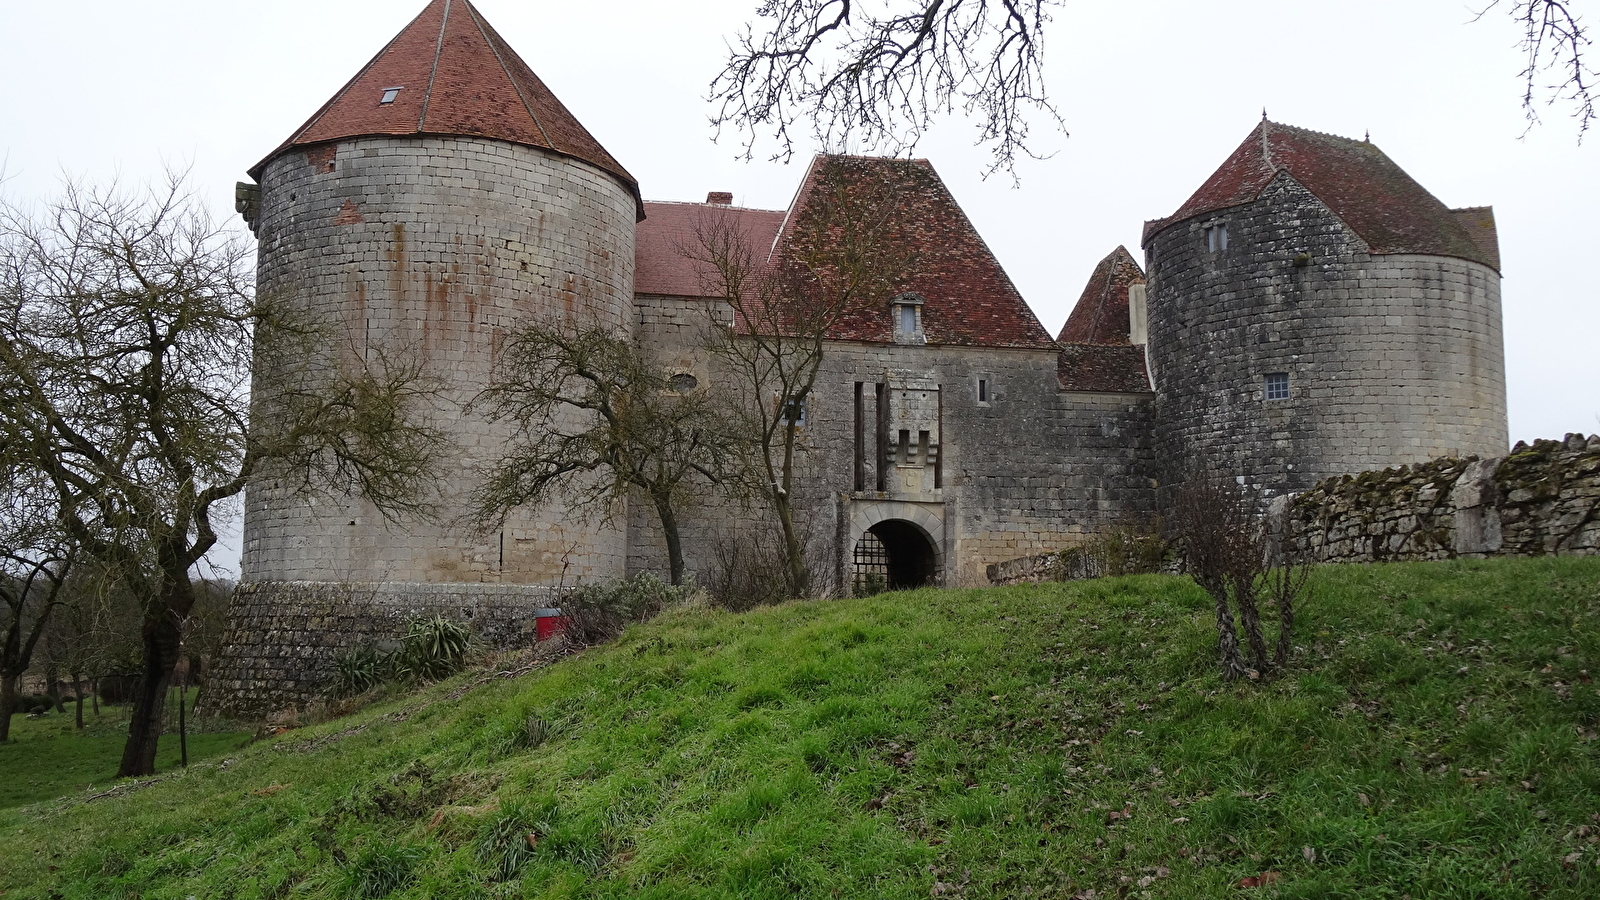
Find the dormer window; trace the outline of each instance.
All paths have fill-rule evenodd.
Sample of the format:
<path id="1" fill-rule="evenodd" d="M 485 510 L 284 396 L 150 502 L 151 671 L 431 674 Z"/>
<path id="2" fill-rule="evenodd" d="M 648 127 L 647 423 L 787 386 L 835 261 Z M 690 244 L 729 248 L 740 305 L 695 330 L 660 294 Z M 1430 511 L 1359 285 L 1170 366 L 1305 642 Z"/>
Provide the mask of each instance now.
<path id="1" fill-rule="evenodd" d="M 907 292 L 898 295 L 890 302 L 893 315 L 894 339 L 896 343 L 925 343 L 921 310 L 926 299 L 914 292 Z"/>
<path id="2" fill-rule="evenodd" d="M 403 85 L 399 87 L 388 87 L 383 89 L 382 95 L 380 101 L 380 105 L 386 105 L 394 103 L 398 94 L 403 88 Z"/>
<path id="3" fill-rule="evenodd" d="M 1205 227 L 1207 253 L 1217 253 L 1227 250 L 1229 239 L 1227 223 L 1218 223 Z"/>

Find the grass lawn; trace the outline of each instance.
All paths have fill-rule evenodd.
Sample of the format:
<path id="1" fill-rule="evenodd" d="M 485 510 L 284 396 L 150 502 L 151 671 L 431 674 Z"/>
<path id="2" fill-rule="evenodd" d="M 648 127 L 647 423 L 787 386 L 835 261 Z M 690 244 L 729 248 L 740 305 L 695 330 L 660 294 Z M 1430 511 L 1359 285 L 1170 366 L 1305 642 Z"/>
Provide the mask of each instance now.
<path id="1" fill-rule="evenodd" d="M 1208 600 L 1183 579 L 1148 576 L 1010 589 L 920 591 L 856 600 L 798 603 L 738 615 L 684 608 L 558 666 L 470 689 L 461 678 L 327 724 L 290 732 L 128 793 L 87 804 L 77 797 L 0 811 L 0 893 L 12 897 L 269 898 L 1021 898 L 1129 897 L 1596 898 L 1600 884 L 1600 557 L 1329 567 L 1316 573 L 1292 673 L 1267 685 L 1228 685 L 1217 678 Z"/>
<path id="2" fill-rule="evenodd" d="M 95 717 L 85 702 L 85 732 L 76 731 L 72 704 L 68 704 L 66 713 L 51 713 L 34 720 L 19 714 L 12 719 L 11 741 L 0 745 L 0 809 L 23 805 L 75 793 L 90 785 L 109 784 L 119 764 L 125 740 L 125 710 L 103 705 L 101 716 Z M 188 753 L 191 762 L 241 747 L 249 740 L 249 733 L 189 734 Z M 158 773 L 178 768 L 180 752 L 177 734 L 162 735 L 157 761 Z"/>

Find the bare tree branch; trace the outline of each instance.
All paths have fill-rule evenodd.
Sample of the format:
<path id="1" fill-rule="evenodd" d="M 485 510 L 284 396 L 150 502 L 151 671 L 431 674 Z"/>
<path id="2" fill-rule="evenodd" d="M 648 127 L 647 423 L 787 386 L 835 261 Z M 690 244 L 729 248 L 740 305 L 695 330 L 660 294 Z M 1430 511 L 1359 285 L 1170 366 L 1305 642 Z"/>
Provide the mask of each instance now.
<path id="1" fill-rule="evenodd" d="M 749 159 L 760 133 L 770 130 L 780 145 L 774 159 L 793 157 L 797 123 L 807 119 L 826 150 L 843 150 L 851 141 L 860 141 L 865 149 L 896 154 L 913 149 L 936 118 L 956 110 L 979 119 L 979 143 L 990 146 L 995 170 L 1013 171 L 1017 155 L 1034 155 L 1028 145 L 1030 116 L 1039 113 L 1061 128 L 1061 119 L 1048 99 L 1043 80 L 1043 31 L 1056 0 L 893 0 L 867 3 L 858 0 L 766 0 L 756 11 L 760 27 L 747 27 L 731 48 L 725 67 L 710 85 L 710 98 L 717 106 L 712 125 L 742 132 L 745 157 Z"/>
<path id="2" fill-rule="evenodd" d="M 1580 141 L 1596 117 L 1594 91 L 1599 72 L 1589 64 L 1588 52 L 1592 43 L 1585 26 L 1573 10 L 1576 0 L 1511 0 L 1509 13 L 1524 30 L 1519 46 L 1525 56 L 1525 65 L 1519 76 L 1525 82 L 1522 103 L 1529 129 L 1540 123 L 1539 107 L 1567 103 L 1572 105 L 1571 117 L 1577 120 Z M 1504 0 L 1495 0 L 1476 15 L 1479 20 L 1490 10 L 1503 5 Z M 1546 84 L 1539 83 L 1549 74 L 1556 79 Z"/>

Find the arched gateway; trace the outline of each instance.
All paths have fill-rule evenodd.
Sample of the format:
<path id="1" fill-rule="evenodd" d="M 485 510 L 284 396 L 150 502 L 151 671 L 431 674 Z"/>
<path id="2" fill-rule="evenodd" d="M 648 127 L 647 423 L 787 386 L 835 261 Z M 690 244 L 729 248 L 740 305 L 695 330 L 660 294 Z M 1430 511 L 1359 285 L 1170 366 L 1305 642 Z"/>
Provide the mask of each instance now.
<path id="1" fill-rule="evenodd" d="M 941 573 L 940 556 L 936 542 L 918 525 L 902 519 L 888 519 L 875 524 L 860 535 L 854 546 L 852 558 L 852 588 L 857 595 L 871 594 L 883 590 L 899 590 L 938 585 Z"/>

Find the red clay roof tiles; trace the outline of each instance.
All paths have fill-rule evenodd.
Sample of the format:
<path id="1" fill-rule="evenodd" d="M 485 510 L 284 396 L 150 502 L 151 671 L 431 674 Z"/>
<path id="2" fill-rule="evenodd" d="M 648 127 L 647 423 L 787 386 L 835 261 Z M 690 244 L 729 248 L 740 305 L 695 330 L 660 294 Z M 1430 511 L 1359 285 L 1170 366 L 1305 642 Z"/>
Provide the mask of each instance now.
<path id="1" fill-rule="evenodd" d="M 813 204 L 813 196 L 825 171 L 837 174 L 843 184 L 873 185 L 872 190 L 885 191 L 896 209 L 888 239 L 906 250 L 911 258 L 910 274 L 902 277 L 884 297 L 873 299 L 840 318 L 830 335 L 833 339 L 891 343 L 895 338 L 890 299 L 908 291 L 922 296 L 921 323 L 927 344 L 1039 348 L 1053 347 L 1051 339 L 928 161 L 844 156 L 819 157 L 813 163 L 791 209 L 775 249 L 774 266 L 781 265 Z"/>
<path id="2" fill-rule="evenodd" d="M 1130 343 L 1129 286 L 1146 283 L 1143 271 L 1124 246 L 1120 246 L 1099 262 L 1057 339 L 1061 343 L 1106 344 L 1126 345 Z"/>
<path id="3" fill-rule="evenodd" d="M 573 116 L 467 0 L 434 0 L 279 148 L 250 170 L 257 178 L 265 164 L 289 148 L 363 136 L 400 135 L 446 135 L 479 136 L 543 148 L 587 162 L 617 177 L 635 197 L 640 218 L 644 213 L 637 182 Z M 385 93 L 395 88 L 391 103 L 382 103 Z"/>
<path id="4" fill-rule="evenodd" d="M 714 203 L 645 202 L 646 217 L 636 228 L 635 274 L 634 293 L 691 297 L 719 296 L 707 267 L 695 260 L 702 233 L 713 227 L 730 229 L 745 240 L 751 258 L 764 264 L 786 215 L 784 211 L 750 209 Z"/>
<path id="5" fill-rule="evenodd" d="M 1144 244 L 1156 233 L 1175 223 L 1253 201 L 1280 171 L 1288 174 L 1316 196 L 1378 254 L 1413 253 L 1457 257 L 1498 268 L 1498 253 L 1486 250 L 1483 237 L 1472 234 L 1451 210 L 1429 193 L 1372 143 L 1262 121 L 1212 176 L 1170 217 L 1145 223 Z"/>
<path id="6" fill-rule="evenodd" d="M 1067 391 L 1124 393 L 1149 393 L 1152 389 L 1147 368 L 1144 346 L 1068 343 L 1060 345 L 1057 372 L 1060 389 Z"/>

